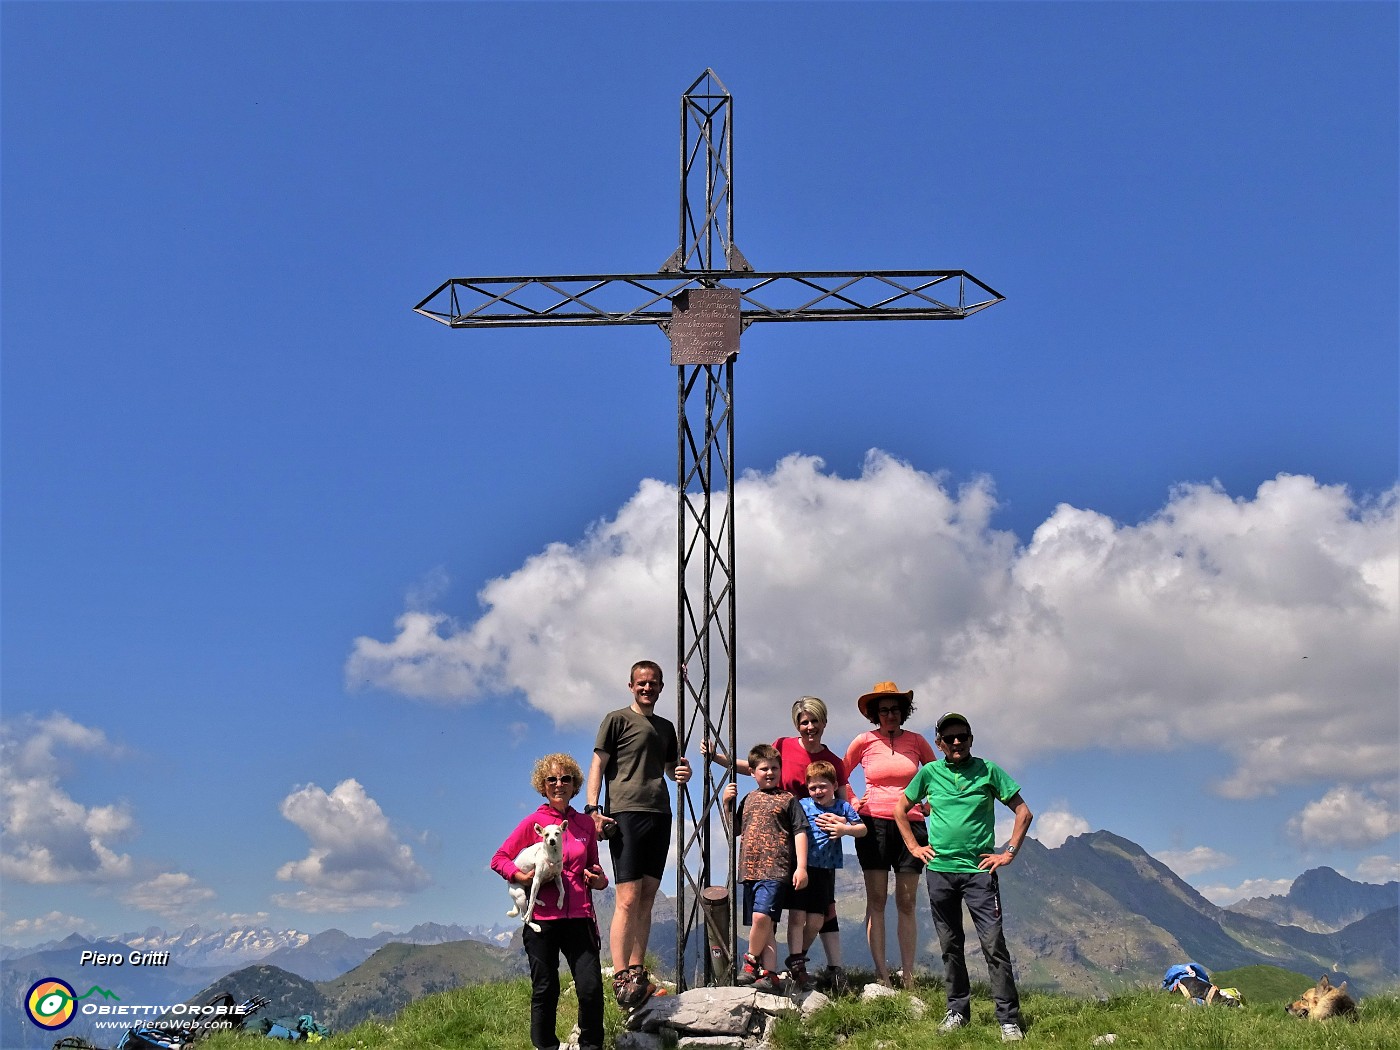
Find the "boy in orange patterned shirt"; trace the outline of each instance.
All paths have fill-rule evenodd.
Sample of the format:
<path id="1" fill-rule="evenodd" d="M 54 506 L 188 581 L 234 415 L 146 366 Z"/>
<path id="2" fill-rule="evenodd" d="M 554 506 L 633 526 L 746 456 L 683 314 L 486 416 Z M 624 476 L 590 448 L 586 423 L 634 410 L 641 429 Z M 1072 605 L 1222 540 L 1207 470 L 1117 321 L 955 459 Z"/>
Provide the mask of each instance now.
<path id="1" fill-rule="evenodd" d="M 758 787 L 741 801 L 735 817 L 736 834 L 742 839 L 737 875 L 744 887 L 744 915 L 750 927 L 749 949 L 735 983 L 768 992 L 781 992 L 781 980 L 773 968 L 776 963 L 775 925 L 784 907 L 787 887 L 798 891 L 806 886 L 809 827 L 805 813 L 795 797 L 781 788 L 782 769 L 779 751 L 770 744 L 760 744 L 751 749 L 747 762 Z M 730 806 L 738 794 L 733 782 L 724 791 L 723 801 Z"/>

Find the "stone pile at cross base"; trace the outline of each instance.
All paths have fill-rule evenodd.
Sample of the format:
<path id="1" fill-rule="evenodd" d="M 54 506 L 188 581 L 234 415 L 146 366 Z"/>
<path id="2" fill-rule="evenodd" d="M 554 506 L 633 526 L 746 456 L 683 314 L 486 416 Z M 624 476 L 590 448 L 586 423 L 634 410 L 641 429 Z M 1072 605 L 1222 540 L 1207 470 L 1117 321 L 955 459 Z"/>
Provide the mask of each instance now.
<path id="1" fill-rule="evenodd" d="M 772 1045 L 770 1037 L 779 1017 L 791 1013 L 806 1017 L 830 1002 L 827 996 L 815 991 L 785 996 L 765 993 L 742 987 L 694 988 L 679 994 L 654 996 L 627 1017 L 626 1030 L 616 1041 L 616 1050 L 660 1050 L 671 1045 L 680 1050 L 761 1050 Z M 863 988 L 862 999 L 900 994 L 882 985 L 872 984 Z M 923 1016 L 928 1007 L 916 997 L 911 1001 L 916 1016 Z M 569 1044 L 576 1047 L 577 1032 Z"/>

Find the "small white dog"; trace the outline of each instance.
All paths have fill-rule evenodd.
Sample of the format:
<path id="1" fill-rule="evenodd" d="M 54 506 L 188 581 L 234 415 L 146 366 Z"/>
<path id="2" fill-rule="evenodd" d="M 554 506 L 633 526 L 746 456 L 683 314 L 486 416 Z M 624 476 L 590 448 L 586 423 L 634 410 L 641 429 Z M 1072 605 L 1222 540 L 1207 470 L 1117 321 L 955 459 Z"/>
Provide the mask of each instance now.
<path id="1" fill-rule="evenodd" d="M 525 848 L 517 855 L 514 862 L 523 871 L 533 871 L 533 879 L 528 894 L 521 884 L 512 882 L 508 888 L 514 904 L 506 914 L 510 917 L 520 917 L 534 932 L 540 932 L 541 927 L 531 920 L 540 890 L 546 884 L 553 881 L 558 895 L 559 908 L 564 908 L 565 890 L 562 874 L 563 825 L 542 826 L 536 823 L 533 830 L 541 837 L 541 841 Z"/>

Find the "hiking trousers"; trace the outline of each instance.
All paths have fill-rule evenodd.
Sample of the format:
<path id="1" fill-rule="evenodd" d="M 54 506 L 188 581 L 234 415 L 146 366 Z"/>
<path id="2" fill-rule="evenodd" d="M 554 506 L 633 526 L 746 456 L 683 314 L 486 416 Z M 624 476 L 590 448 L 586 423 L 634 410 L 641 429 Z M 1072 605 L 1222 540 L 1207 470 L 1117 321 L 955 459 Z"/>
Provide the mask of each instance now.
<path id="1" fill-rule="evenodd" d="M 579 1050 L 602 1050 L 604 1039 L 604 997 L 597 930 L 593 918 L 538 920 L 541 930 L 537 933 L 526 924 L 522 934 L 532 985 L 530 1029 L 531 1045 L 538 1050 L 558 1050 L 557 1013 L 560 993 L 559 962 L 562 955 L 573 977 L 578 1002 Z"/>
<path id="2" fill-rule="evenodd" d="M 970 1020 L 970 983 L 965 956 L 965 937 L 962 906 L 966 905 L 974 923 L 988 968 L 992 995 L 999 1024 L 1020 1024 L 1019 996 L 1015 985 L 1011 958 L 1004 938 L 998 878 L 995 872 L 955 873 L 927 871 L 926 878 L 932 915 L 941 946 L 948 1010 Z"/>

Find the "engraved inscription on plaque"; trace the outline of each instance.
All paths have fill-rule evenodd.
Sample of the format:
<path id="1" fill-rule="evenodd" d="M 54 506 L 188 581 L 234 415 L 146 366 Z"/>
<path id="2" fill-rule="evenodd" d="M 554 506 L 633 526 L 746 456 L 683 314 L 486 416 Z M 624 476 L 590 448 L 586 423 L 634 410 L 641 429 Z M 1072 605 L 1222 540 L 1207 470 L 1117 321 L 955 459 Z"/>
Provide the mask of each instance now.
<path id="1" fill-rule="evenodd" d="M 738 352 L 740 336 L 740 304 L 738 290 L 721 288 L 691 288 L 680 293 L 672 302 L 672 317 L 669 328 L 672 365 L 722 365 Z"/>

